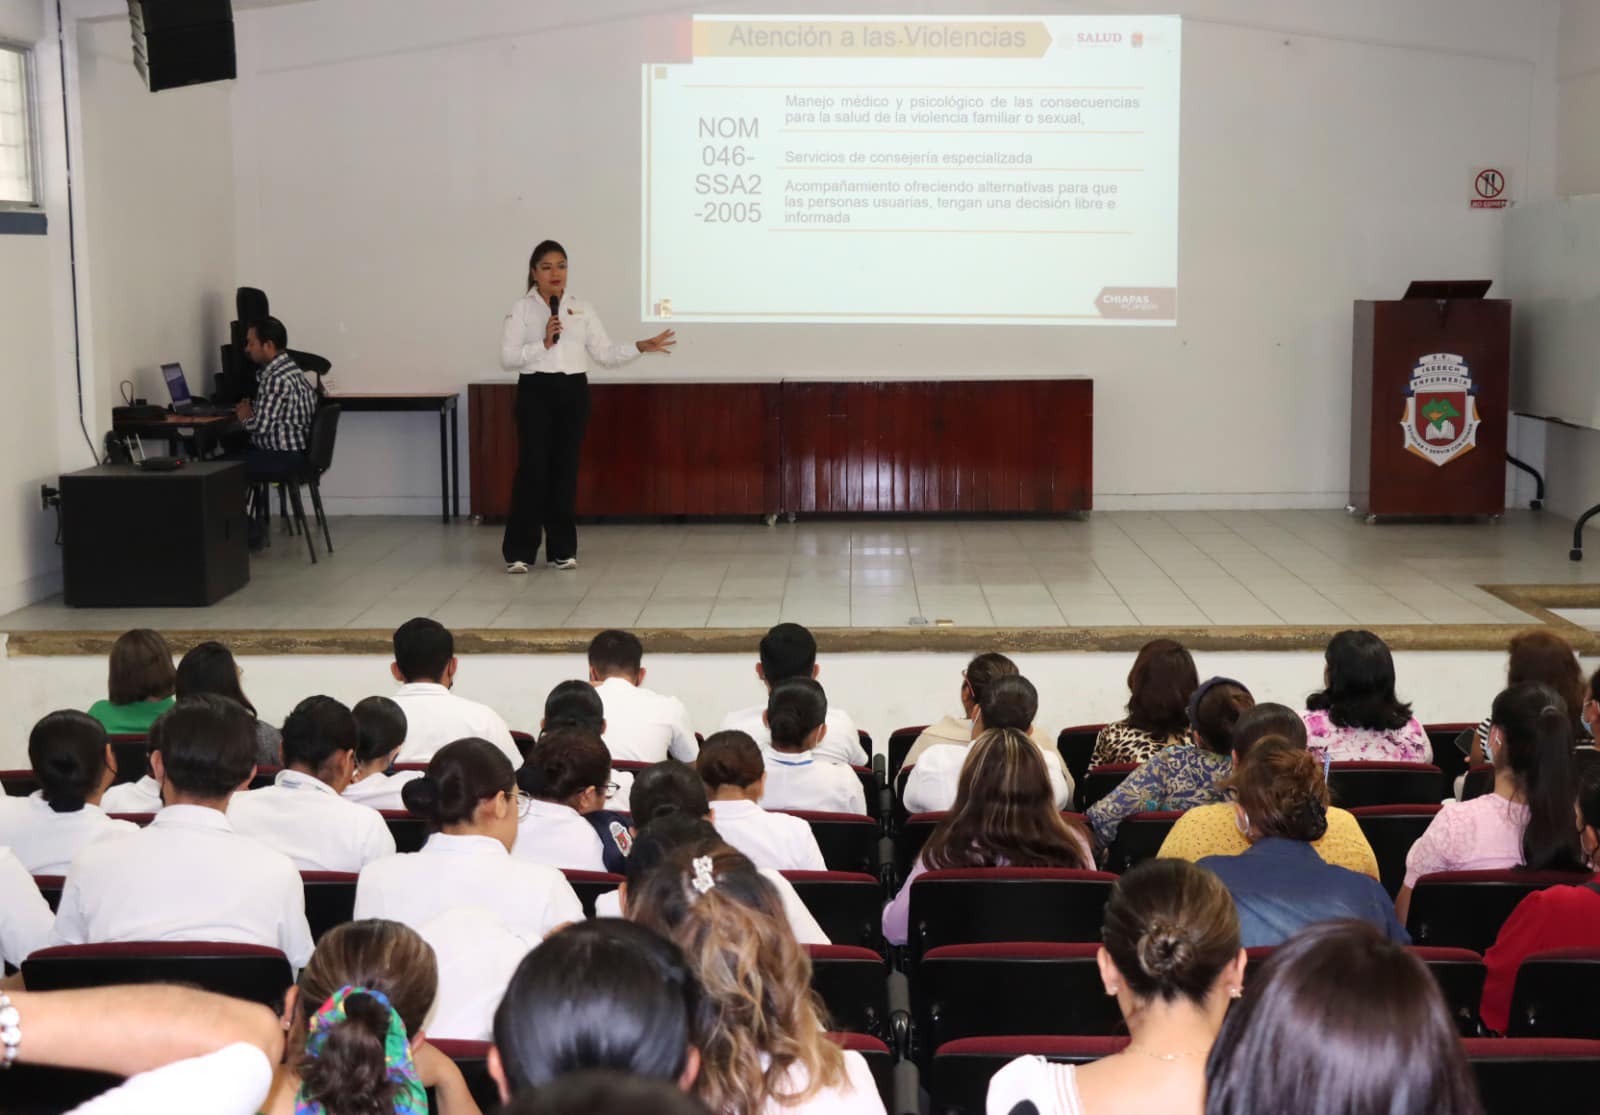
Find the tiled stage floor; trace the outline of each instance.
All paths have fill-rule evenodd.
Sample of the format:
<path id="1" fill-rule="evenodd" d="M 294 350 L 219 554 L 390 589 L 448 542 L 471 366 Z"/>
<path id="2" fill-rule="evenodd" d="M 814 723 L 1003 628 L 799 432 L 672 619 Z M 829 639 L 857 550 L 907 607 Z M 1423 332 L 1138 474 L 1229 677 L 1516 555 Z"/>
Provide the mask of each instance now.
<path id="1" fill-rule="evenodd" d="M 332 525 L 338 552 L 311 566 L 302 540 L 278 534 L 270 551 L 254 560 L 250 585 L 210 609 L 68 609 L 57 597 L 0 618 L 0 631 L 55 630 L 119 631 L 134 626 L 195 629 L 385 629 L 423 613 L 455 627 L 534 628 L 625 626 L 664 628 L 752 628 L 790 619 L 821 627 L 895 628 L 935 623 L 1016 628 L 1134 625 L 1156 627 L 1517 623 L 1530 617 L 1476 585 L 1600 582 L 1600 546 L 1588 563 L 1568 562 L 1570 523 L 1547 513 L 1513 512 L 1498 523 L 1368 526 L 1338 511 L 1223 511 L 1215 512 L 1096 512 L 1088 521 L 810 521 L 766 527 L 757 523 L 601 525 L 580 528 L 581 570 L 564 574 L 542 567 L 520 578 L 502 572 L 499 528 L 416 518 L 338 518 Z"/>

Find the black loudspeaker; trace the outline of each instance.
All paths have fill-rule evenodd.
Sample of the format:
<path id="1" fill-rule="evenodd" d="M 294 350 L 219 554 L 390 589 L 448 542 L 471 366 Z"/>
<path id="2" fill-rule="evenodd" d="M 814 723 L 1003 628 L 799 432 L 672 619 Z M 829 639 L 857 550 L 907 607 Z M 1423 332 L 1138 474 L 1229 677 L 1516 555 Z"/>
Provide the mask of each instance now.
<path id="1" fill-rule="evenodd" d="M 151 91 L 232 79 L 237 76 L 233 20 L 230 0 L 128 0 L 133 42 L 134 64 Z"/>

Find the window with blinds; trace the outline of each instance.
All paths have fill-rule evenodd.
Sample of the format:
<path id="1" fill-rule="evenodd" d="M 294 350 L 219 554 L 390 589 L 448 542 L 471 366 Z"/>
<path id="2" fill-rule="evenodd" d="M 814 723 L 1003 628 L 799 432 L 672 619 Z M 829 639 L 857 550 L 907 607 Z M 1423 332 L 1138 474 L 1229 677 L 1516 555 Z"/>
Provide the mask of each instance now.
<path id="1" fill-rule="evenodd" d="M 40 204 L 32 127 L 30 56 L 28 50 L 0 43 L 0 207 L 33 207 Z"/>

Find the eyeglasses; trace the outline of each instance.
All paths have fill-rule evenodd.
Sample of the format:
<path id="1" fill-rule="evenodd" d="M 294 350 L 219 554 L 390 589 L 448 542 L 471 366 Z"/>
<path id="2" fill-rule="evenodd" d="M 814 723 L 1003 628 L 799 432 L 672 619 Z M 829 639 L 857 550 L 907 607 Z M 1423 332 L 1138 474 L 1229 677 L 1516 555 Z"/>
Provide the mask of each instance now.
<path id="1" fill-rule="evenodd" d="M 525 819 L 531 809 L 534 798 L 526 792 L 519 789 L 515 795 L 515 800 L 518 819 Z"/>

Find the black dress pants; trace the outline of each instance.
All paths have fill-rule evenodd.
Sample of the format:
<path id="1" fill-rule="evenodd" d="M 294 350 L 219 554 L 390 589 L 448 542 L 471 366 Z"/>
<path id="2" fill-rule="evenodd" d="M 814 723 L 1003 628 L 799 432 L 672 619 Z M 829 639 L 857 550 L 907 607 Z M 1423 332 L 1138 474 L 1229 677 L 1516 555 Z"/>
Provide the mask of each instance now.
<path id="1" fill-rule="evenodd" d="M 514 410 L 518 434 L 518 464 L 513 486 L 511 511 L 505 529 L 502 549 L 504 561 L 535 563 L 543 534 L 547 560 L 556 561 L 577 556 L 576 507 L 579 454 L 591 407 L 586 374 L 533 373 L 519 376 Z"/>

